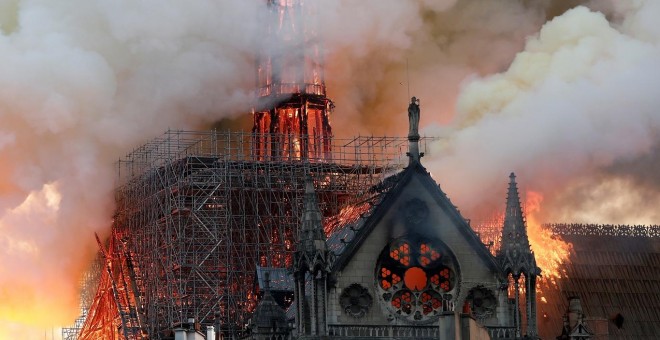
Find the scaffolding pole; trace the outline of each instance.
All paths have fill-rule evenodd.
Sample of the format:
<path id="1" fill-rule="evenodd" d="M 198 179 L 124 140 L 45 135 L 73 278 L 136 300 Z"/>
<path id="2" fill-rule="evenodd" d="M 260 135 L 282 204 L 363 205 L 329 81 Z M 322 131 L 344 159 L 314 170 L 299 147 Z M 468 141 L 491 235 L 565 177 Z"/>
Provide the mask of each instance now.
<path id="1" fill-rule="evenodd" d="M 134 304 L 136 310 L 128 310 L 132 325 L 139 322 L 140 332 L 150 339 L 163 339 L 171 337 L 173 328 L 190 326 L 189 319 L 195 319 L 193 327 L 214 326 L 226 336 L 235 337 L 240 335 L 257 300 L 253 285 L 256 266 L 284 268 L 290 266 L 300 221 L 306 174 L 313 178 L 323 214 L 326 218 L 338 214 L 343 206 L 352 202 L 363 193 L 407 164 L 407 139 L 388 137 L 358 137 L 350 140 L 332 139 L 332 156 L 316 159 L 259 153 L 255 148 L 255 134 L 228 132 L 169 131 L 162 136 L 136 149 L 119 162 L 116 196 L 117 208 L 108 249 L 110 258 L 118 259 L 108 277 L 127 275 L 128 279 L 117 279 L 118 290 L 129 295 L 124 301 Z M 89 313 L 102 314 L 112 313 L 112 299 L 99 288 Z M 102 332 L 86 333 L 84 328 L 105 329 L 97 324 L 110 322 L 108 316 L 86 324 L 80 334 L 94 334 L 95 339 L 103 339 Z M 115 313 L 114 324 L 120 319 L 119 313 Z"/>

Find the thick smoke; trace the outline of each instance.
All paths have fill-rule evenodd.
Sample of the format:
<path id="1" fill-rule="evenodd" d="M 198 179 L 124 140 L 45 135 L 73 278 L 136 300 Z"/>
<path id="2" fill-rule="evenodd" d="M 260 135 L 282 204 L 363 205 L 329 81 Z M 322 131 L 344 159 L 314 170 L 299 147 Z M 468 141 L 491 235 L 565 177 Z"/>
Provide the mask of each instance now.
<path id="1" fill-rule="evenodd" d="M 436 123 L 447 124 L 452 120 L 456 98 L 460 89 L 459 85 L 469 74 L 485 75 L 505 70 L 517 52 L 522 49 L 526 37 L 538 31 L 550 13 L 551 1 L 486 1 L 482 0 L 462 1 L 335 1 L 321 19 L 328 55 L 326 68 L 329 94 L 337 103 L 336 118 L 333 122 L 334 132 L 339 135 L 370 134 L 405 134 L 407 121 L 405 112 L 411 96 L 421 97 L 424 114 L 422 124 Z"/>
<path id="2" fill-rule="evenodd" d="M 549 204 L 542 210 L 543 220 L 600 223 L 658 223 L 658 212 L 657 146 L 660 142 L 660 116 L 657 89 L 660 84 L 660 27 L 651 19 L 660 15 L 660 5 L 656 2 L 637 1 L 634 6 L 599 6 L 605 13 L 592 11 L 585 7 L 575 8 L 545 24 L 538 34 L 528 40 L 523 51 L 517 55 L 506 72 L 486 77 L 472 79 L 465 84 L 457 103 L 457 115 L 446 143 L 440 147 L 440 157 L 430 166 L 439 174 L 443 184 L 461 206 L 476 211 L 493 202 L 489 193 L 500 185 L 508 172 L 515 171 L 520 175 L 525 189 L 544 193 Z"/>
<path id="3" fill-rule="evenodd" d="M 255 13 L 264 7 L 262 1 L 204 1 L 182 2 L 102 0 L 26 1 L 0 1 L 0 174 L 0 328 L 6 331 L 19 328 L 14 323 L 26 323 L 40 326 L 69 324 L 77 315 L 78 280 L 96 248 L 93 231 L 107 236 L 113 212 L 114 161 L 134 147 L 170 128 L 193 128 L 249 108 L 254 67 L 251 58 L 256 41 L 258 24 Z M 32 338 L 21 325 L 21 338 Z"/>

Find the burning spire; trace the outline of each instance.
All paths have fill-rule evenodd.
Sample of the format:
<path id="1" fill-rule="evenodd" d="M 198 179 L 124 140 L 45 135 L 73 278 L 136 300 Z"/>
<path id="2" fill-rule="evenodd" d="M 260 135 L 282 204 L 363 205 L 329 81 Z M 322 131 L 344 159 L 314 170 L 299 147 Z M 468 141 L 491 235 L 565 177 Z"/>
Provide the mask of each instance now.
<path id="1" fill-rule="evenodd" d="M 256 135 L 255 140 L 255 154 L 260 159 L 325 159 L 329 157 L 332 133 L 329 118 L 334 104 L 326 97 L 326 92 L 322 50 L 315 27 L 308 22 L 313 14 L 314 5 L 303 5 L 301 0 L 268 0 L 270 10 L 266 21 L 268 25 L 266 32 L 268 36 L 257 61 L 257 105 L 254 110 L 253 119 L 253 131 Z"/>

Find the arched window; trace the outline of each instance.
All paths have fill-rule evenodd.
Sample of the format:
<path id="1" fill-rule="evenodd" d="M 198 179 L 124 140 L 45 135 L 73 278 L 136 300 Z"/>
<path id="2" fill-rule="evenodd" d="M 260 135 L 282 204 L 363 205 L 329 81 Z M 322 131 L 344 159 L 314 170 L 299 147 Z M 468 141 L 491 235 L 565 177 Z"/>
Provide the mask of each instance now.
<path id="1" fill-rule="evenodd" d="M 457 266 L 454 256 L 441 241 L 416 236 L 399 238 L 393 241 L 384 248 L 380 255 L 376 269 L 377 289 L 380 297 L 389 311 L 395 316 L 411 322 L 424 322 L 433 319 L 443 311 L 451 310 L 451 301 L 456 288 L 456 278 Z"/>

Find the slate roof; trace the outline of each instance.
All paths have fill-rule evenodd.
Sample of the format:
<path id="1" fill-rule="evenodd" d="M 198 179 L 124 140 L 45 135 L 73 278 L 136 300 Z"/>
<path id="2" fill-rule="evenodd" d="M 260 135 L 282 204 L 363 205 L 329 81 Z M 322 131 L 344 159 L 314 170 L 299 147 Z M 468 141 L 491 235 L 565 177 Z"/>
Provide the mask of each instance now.
<path id="1" fill-rule="evenodd" d="M 567 277 L 558 280 L 557 285 L 542 288 L 543 294 L 547 297 L 548 303 L 538 302 L 539 328 L 541 338 L 553 338 L 559 334 L 562 328 L 562 316 L 567 307 L 567 297 L 576 296 L 581 299 L 582 307 L 587 318 L 603 319 L 605 330 L 609 335 L 609 339 L 656 339 L 660 331 L 660 237 L 647 237 L 573 234 L 560 237 L 573 244 L 573 250 L 568 261 L 561 266 Z M 587 321 L 587 326 L 597 334 L 600 330 L 593 328 L 597 325 Z M 617 325 L 616 316 L 621 315 L 621 324 Z M 590 226 L 586 225 L 583 230 L 588 230 Z"/>
<path id="2" fill-rule="evenodd" d="M 328 219 L 325 223 L 324 227 L 325 231 L 328 236 L 327 241 L 328 248 L 339 258 L 346 250 L 348 245 L 355 240 L 356 236 L 363 228 L 368 219 L 372 216 L 377 207 L 381 204 L 389 192 L 399 181 L 403 172 L 400 172 L 386 178 L 380 183 L 369 190 L 360 197 L 357 198 L 355 203 L 344 208 L 339 214 Z"/>
<path id="3" fill-rule="evenodd" d="M 256 266 L 256 279 L 258 287 L 262 288 L 265 287 L 265 273 L 269 272 L 270 276 L 270 290 L 273 291 L 294 292 L 294 283 L 292 275 L 289 273 L 287 268 L 277 268 Z"/>

